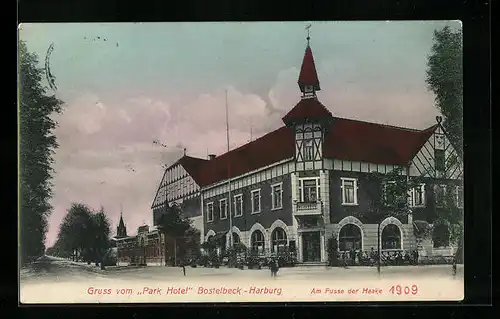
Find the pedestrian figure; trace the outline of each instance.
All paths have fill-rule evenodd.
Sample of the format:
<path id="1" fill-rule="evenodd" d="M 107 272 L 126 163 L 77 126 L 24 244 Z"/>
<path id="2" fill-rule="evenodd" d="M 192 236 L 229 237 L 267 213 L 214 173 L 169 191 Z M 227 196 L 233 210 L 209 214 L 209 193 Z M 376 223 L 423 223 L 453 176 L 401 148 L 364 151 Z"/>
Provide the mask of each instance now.
<path id="1" fill-rule="evenodd" d="M 185 262 L 182 262 L 181 265 L 183 271 L 183 275 L 186 276 L 186 273 Z"/>
<path id="2" fill-rule="evenodd" d="M 419 253 L 417 249 L 415 251 L 414 249 L 414 254 L 415 258 L 414 259 L 415 265 L 418 265 L 419 259 Z"/>
<path id="3" fill-rule="evenodd" d="M 342 257 L 343 255 L 343 260 L 344 268 L 348 268 L 347 261 L 347 253 L 345 252 L 343 252 Z"/>
<path id="4" fill-rule="evenodd" d="M 271 260 L 270 265 L 271 275 L 274 279 L 277 275 L 278 269 L 278 264 L 277 260 Z"/>

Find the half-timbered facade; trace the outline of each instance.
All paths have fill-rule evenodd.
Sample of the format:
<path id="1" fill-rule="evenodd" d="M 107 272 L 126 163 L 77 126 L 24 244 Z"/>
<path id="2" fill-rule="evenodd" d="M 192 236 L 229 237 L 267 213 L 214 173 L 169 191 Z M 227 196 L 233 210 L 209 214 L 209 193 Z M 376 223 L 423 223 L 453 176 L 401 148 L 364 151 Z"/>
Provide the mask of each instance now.
<path id="1" fill-rule="evenodd" d="M 202 228 L 203 227 L 200 196 L 200 186 L 198 182 L 201 171 L 201 166 L 206 160 L 192 157 L 184 155 L 181 159 L 167 168 L 165 170 L 151 207 L 153 214 L 153 220 L 154 226 L 158 226 L 162 215 L 166 213 L 169 203 L 176 203 L 180 205 L 184 214 L 192 221 L 192 225 L 203 233 Z"/>
<path id="2" fill-rule="evenodd" d="M 203 220 L 202 241 L 214 241 L 223 250 L 231 245 L 230 238 L 263 255 L 273 254 L 283 247 L 294 249 L 300 262 L 325 262 L 327 258 L 327 242 L 329 238 L 337 238 L 340 251 L 377 249 L 379 226 L 382 251 L 412 250 L 417 248 L 413 226 L 414 219 L 424 220 L 431 224 L 436 218 L 443 190 L 456 192 L 457 206 L 463 208 L 462 161 L 447 138 L 439 117 L 436 123 L 421 130 L 384 125 L 336 117 L 319 101 L 316 92 L 321 90 L 312 52 L 308 42 L 297 83 L 302 94 L 300 101 L 283 117 L 284 126 L 240 147 L 209 160 L 198 159 L 196 169 L 179 169 L 179 178 L 165 178 L 156 197 L 153 212 L 161 209 L 165 196 L 174 201 L 180 188 L 166 186 L 188 175 L 197 184 L 190 194 L 197 199 Z M 404 218 L 389 217 L 379 221 L 370 212 L 369 189 L 381 186 L 367 183 L 363 177 L 374 172 L 387 173 L 399 167 L 405 177 L 422 179 L 422 184 L 410 191 L 411 214 Z M 430 247 L 429 255 L 439 248 L 448 249 L 451 243 L 444 241 L 439 245 L 447 247 Z"/>

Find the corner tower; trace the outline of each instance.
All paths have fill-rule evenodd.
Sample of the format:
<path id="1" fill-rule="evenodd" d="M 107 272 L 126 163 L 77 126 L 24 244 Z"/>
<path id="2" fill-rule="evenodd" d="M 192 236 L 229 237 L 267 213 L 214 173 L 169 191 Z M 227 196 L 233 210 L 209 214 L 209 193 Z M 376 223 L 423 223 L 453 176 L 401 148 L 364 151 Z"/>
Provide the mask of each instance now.
<path id="1" fill-rule="evenodd" d="M 286 126 L 291 128 L 295 133 L 295 143 L 296 149 L 295 153 L 296 171 L 323 169 L 323 145 L 325 134 L 330 126 L 333 119 L 332 115 L 324 105 L 318 101 L 316 93 L 321 89 L 310 44 L 310 36 L 308 34 L 306 47 L 298 80 L 298 84 L 299 88 L 302 93 L 301 99 L 282 119 Z"/>

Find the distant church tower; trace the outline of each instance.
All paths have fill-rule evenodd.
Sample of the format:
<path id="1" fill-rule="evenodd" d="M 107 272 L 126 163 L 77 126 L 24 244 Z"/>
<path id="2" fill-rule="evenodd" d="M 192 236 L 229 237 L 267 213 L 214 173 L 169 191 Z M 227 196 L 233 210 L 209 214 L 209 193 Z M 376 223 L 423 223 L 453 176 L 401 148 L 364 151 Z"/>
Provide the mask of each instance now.
<path id="1" fill-rule="evenodd" d="M 124 223 L 122 214 L 121 213 L 119 224 L 117 228 L 117 236 L 115 237 L 120 238 L 127 237 L 127 232 L 126 227 Z"/>

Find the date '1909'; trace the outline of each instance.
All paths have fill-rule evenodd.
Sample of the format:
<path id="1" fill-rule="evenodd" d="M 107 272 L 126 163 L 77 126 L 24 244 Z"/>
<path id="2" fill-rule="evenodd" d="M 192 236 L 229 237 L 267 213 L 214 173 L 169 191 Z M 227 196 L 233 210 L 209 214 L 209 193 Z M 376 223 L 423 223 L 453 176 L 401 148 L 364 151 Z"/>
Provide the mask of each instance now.
<path id="1" fill-rule="evenodd" d="M 418 293 L 418 286 L 416 285 L 406 286 L 396 285 L 392 285 L 389 290 L 390 293 L 394 295 L 417 295 Z"/>

